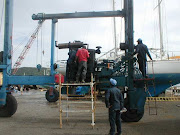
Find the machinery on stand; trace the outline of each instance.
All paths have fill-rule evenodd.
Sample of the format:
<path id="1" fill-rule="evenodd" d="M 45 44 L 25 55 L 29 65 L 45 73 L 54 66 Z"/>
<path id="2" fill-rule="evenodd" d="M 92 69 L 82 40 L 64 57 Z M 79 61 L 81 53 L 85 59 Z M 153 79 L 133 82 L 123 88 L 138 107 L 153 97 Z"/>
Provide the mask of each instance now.
<path id="1" fill-rule="evenodd" d="M 71 42 L 67 43 L 59 44 L 55 47 L 58 47 L 60 49 L 67 49 L 68 47 L 69 51 L 68 53 L 69 57 L 67 61 L 66 72 L 66 82 L 75 82 L 76 80 L 76 76 L 78 68 L 77 63 L 74 63 L 77 50 L 83 46 L 88 46 L 88 44 L 86 44 L 80 41 L 76 41 L 72 43 Z M 101 53 L 100 48 L 102 47 L 98 46 L 96 48 L 98 49 L 94 50 L 96 49 L 90 49 L 87 47 L 86 47 L 88 51 L 90 56 L 88 60 L 87 67 L 87 76 L 85 81 L 88 82 L 90 82 L 91 74 L 92 72 L 94 75 L 95 71 L 95 70 L 97 62 L 95 59 L 95 55 L 96 53 L 99 54 Z"/>
<path id="2" fill-rule="evenodd" d="M 9 117 L 13 115 L 16 111 L 17 107 L 17 103 L 15 99 L 11 94 L 9 90 L 7 90 L 9 85 L 49 85 L 50 87 L 46 94 L 46 99 L 50 102 L 54 102 L 58 100 L 58 91 L 54 90 L 55 84 L 55 69 L 57 66 L 54 61 L 54 50 L 55 46 L 61 48 L 63 46 L 68 47 L 71 52 L 82 46 L 83 44 L 82 42 L 76 43 L 70 43 L 62 45 L 57 45 L 57 42 L 55 42 L 55 30 L 58 19 L 88 18 L 103 17 L 124 17 L 125 23 L 125 43 L 121 43 L 120 48 L 125 51 L 125 54 L 120 61 L 109 61 L 107 60 L 96 64 L 95 59 L 95 52 L 100 53 L 99 46 L 97 50 L 89 49 L 90 54 L 90 58 L 89 65 L 91 65 L 88 70 L 88 74 L 92 72 L 97 83 L 97 88 L 99 91 L 103 91 L 110 87 L 109 80 L 109 78 L 114 78 L 118 81 L 118 86 L 125 90 L 123 91 L 126 93 L 125 106 L 127 108 L 127 112 L 122 114 L 122 118 L 124 121 L 131 122 L 139 121 L 143 117 L 144 111 L 144 106 L 146 99 L 146 93 L 144 87 L 144 81 L 141 74 L 139 70 L 134 68 L 135 60 L 132 55 L 134 51 L 133 20 L 133 0 L 124 0 L 124 8 L 121 12 L 120 10 L 116 11 L 89 12 L 62 13 L 58 14 L 48 14 L 40 13 L 36 15 L 35 14 L 31 15 L 33 20 L 39 20 L 44 21 L 48 19 L 52 20 L 51 46 L 51 71 L 50 76 L 19 76 L 11 75 L 11 68 L 12 58 L 11 54 L 12 38 L 12 28 L 13 18 L 12 14 L 13 0 L 6 0 L 6 12 L 5 19 L 6 17 L 5 30 L 4 46 L 3 59 L 3 65 L 0 65 L 0 69 L 3 75 L 3 83 L 0 89 L 0 116 Z M 71 78 L 71 74 L 67 73 L 67 77 Z M 67 81 L 71 81 L 70 79 Z M 85 81 L 89 81 L 88 79 Z M 76 47 L 72 46 L 75 45 Z"/>

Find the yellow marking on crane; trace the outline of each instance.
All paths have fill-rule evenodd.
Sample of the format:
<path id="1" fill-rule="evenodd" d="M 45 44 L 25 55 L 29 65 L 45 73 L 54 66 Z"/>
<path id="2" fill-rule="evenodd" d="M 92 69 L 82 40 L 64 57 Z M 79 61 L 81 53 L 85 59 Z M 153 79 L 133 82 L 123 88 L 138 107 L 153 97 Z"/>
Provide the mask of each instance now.
<path id="1" fill-rule="evenodd" d="M 0 72 L 0 86 L 4 85 L 3 84 L 3 74 L 4 73 Z"/>
<path id="2" fill-rule="evenodd" d="M 146 97 L 146 101 L 180 101 L 180 97 Z"/>

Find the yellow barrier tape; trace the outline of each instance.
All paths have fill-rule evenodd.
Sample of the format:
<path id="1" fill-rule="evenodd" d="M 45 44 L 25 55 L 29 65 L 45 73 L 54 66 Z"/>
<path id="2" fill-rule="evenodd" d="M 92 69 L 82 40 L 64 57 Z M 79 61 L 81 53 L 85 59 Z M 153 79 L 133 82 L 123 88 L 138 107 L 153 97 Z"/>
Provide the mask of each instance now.
<path id="1" fill-rule="evenodd" d="M 180 101 L 180 97 L 146 97 L 146 101 Z"/>

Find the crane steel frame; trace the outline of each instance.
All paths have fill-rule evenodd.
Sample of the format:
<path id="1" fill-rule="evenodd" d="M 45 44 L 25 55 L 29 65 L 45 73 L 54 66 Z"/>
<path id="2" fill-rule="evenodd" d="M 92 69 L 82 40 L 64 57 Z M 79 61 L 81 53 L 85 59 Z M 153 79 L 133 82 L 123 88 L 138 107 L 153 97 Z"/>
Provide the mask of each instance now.
<path id="1" fill-rule="evenodd" d="M 124 0 L 124 9 L 116 11 L 112 11 L 92 12 L 80 12 L 70 13 L 52 14 L 48 14 L 40 13 L 36 15 L 34 14 L 32 15 L 32 19 L 35 20 L 45 20 L 50 19 L 52 20 L 51 33 L 51 72 L 50 76 L 12 76 L 11 73 L 11 69 L 12 57 L 10 51 L 11 53 L 12 39 L 12 35 L 13 13 L 13 1 L 15 0 L 6 0 L 6 11 L 5 15 L 6 19 L 5 23 L 4 46 L 3 65 L 0 65 L 0 69 L 3 70 L 3 84 L 1 88 L 0 89 L 0 105 L 5 105 L 6 103 L 6 88 L 10 85 L 15 85 L 19 84 L 24 85 L 46 85 L 52 83 L 54 83 L 54 76 L 55 72 L 54 67 L 54 60 L 55 38 L 55 32 L 56 24 L 58 21 L 58 19 L 66 19 L 81 18 L 85 18 L 106 17 L 124 17 L 125 23 L 125 44 L 128 45 L 128 49 L 126 49 L 126 55 L 132 54 L 134 50 L 133 44 L 134 40 L 133 29 L 133 0 Z M 133 60 L 129 58 L 128 63 L 128 74 L 127 78 L 128 94 L 132 99 L 130 100 L 133 101 L 133 93 L 134 89 L 133 80 Z M 135 107 L 134 106 L 133 102 L 130 102 L 130 103 L 131 108 Z"/>

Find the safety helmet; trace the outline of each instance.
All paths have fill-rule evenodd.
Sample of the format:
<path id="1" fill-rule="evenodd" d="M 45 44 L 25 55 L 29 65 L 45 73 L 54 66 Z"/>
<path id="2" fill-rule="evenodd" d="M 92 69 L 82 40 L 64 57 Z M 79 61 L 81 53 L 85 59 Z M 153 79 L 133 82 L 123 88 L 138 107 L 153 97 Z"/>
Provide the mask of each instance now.
<path id="1" fill-rule="evenodd" d="M 142 39 L 140 38 L 136 41 L 138 42 L 142 42 Z"/>
<path id="2" fill-rule="evenodd" d="M 114 86 L 118 85 L 117 84 L 117 81 L 115 79 L 111 78 L 110 80 L 110 84 Z"/>

